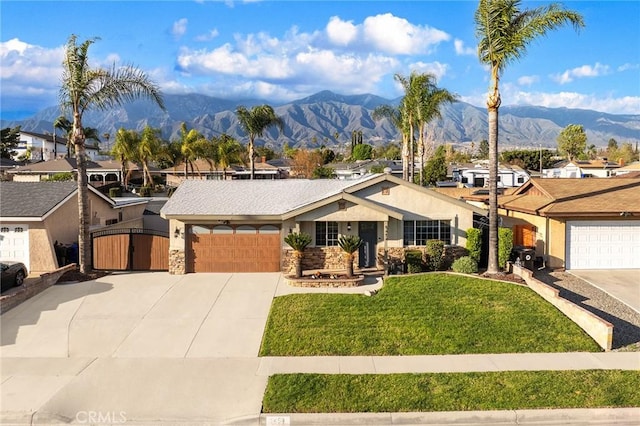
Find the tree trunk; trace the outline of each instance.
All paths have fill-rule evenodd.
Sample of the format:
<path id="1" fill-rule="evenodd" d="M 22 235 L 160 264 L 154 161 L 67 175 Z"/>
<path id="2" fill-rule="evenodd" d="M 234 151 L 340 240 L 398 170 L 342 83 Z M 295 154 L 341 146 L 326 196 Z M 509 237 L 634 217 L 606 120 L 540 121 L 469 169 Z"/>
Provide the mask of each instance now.
<path id="1" fill-rule="evenodd" d="M 498 231 L 498 223 L 499 219 L 498 214 L 497 192 L 498 174 L 498 112 L 501 101 L 500 96 L 497 77 L 493 80 L 495 81 L 493 92 L 489 94 L 487 104 L 488 108 L 489 152 L 489 239 L 488 266 L 487 273 L 494 274 L 499 272 L 498 257 L 498 246 L 499 242 Z"/>
<path id="2" fill-rule="evenodd" d="M 424 133 L 423 125 L 421 125 L 418 143 L 418 147 L 419 169 L 419 184 L 422 185 L 424 184 L 424 176 L 425 156 Z"/>
<path id="3" fill-rule="evenodd" d="M 302 276 L 302 259 L 303 253 L 298 251 L 294 251 L 293 255 L 295 270 L 295 277 L 297 278 L 301 278 Z"/>
<path id="4" fill-rule="evenodd" d="M 353 277 L 353 262 L 354 258 L 353 254 L 346 253 L 345 258 L 346 262 L 346 274 L 349 278 Z"/>
<path id="5" fill-rule="evenodd" d="M 412 123 L 410 126 L 409 149 L 409 158 L 408 165 L 409 169 L 408 181 L 413 183 L 414 179 L 414 171 L 415 167 L 414 160 L 414 128 Z"/>
<path id="6" fill-rule="evenodd" d="M 75 148 L 78 175 L 77 177 L 78 189 L 79 227 L 78 242 L 78 260 L 80 272 L 85 273 L 89 272 L 92 268 L 91 260 L 90 217 L 87 176 L 86 169 L 86 158 L 84 140 L 85 138 L 80 117 L 77 113 L 74 117 L 73 139 Z"/>
<path id="7" fill-rule="evenodd" d="M 403 180 L 408 181 L 409 179 L 408 169 L 409 159 L 409 146 L 408 139 L 406 135 L 403 135 L 402 161 L 403 171 Z"/>
<path id="8" fill-rule="evenodd" d="M 254 152 L 254 142 L 253 138 L 250 138 L 249 143 L 249 151 L 250 171 L 250 179 L 253 180 L 254 178 L 255 169 Z"/>

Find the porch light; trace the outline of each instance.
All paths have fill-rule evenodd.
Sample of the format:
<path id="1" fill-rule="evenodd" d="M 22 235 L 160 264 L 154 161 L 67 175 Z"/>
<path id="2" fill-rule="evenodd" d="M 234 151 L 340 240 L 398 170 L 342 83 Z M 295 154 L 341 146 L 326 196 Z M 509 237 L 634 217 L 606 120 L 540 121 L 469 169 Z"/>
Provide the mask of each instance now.
<path id="1" fill-rule="evenodd" d="M 351 223 L 349 222 L 347 222 L 347 231 L 351 231 Z"/>

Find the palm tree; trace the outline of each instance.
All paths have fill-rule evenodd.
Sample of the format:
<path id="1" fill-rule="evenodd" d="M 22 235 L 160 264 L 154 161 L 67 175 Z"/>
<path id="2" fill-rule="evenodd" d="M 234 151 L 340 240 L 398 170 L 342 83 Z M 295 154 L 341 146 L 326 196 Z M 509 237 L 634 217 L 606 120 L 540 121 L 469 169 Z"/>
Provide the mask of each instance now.
<path id="1" fill-rule="evenodd" d="M 153 183 L 153 179 L 150 173 L 149 166 L 149 162 L 154 161 L 159 155 L 161 151 L 161 146 L 160 129 L 155 129 L 147 125 L 143 130 L 140 139 L 140 141 L 137 147 L 137 159 L 141 164 L 143 168 L 143 186 L 148 187 Z"/>
<path id="2" fill-rule="evenodd" d="M 122 183 L 125 188 L 128 186 L 128 181 L 130 173 L 128 166 L 129 162 L 136 161 L 136 154 L 140 138 L 138 134 L 135 130 L 127 130 L 121 127 L 116 134 L 114 145 L 110 153 L 121 162 L 121 171 Z"/>
<path id="3" fill-rule="evenodd" d="M 417 93 L 420 86 L 420 79 L 419 74 L 413 71 L 408 78 L 396 73 L 394 79 L 400 83 L 404 90 L 405 94 L 401 101 L 401 108 L 404 113 L 404 118 L 408 131 L 407 137 L 408 143 L 403 145 L 403 179 L 413 182 L 414 172 L 414 155 L 415 129 L 417 126 L 417 118 L 419 105 L 418 101 L 419 97 Z"/>
<path id="4" fill-rule="evenodd" d="M 403 179 L 408 181 L 408 153 L 409 127 L 407 117 L 402 102 L 398 108 L 387 105 L 381 105 L 375 108 L 372 114 L 372 117 L 376 122 L 384 118 L 388 119 L 397 129 L 401 131 L 402 139 L 402 149 L 403 171 Z"/>
<path id="5" fill-rule="evenodd" d="M 71 134 L 73 127 L 73 123 L 64 116 L 60 116 L 53 121 L 54 130 L 54 135 L 56 129 L 60 129 L 64 131 L 65 136 L 66 140 L 66 153 L 65 157 L 68 158 L 70 157 L 72 149 Z"/>
<path id="6" fill-rule="evenodd" d="M 249 136 L 249 151 L 250 173 L 250 178 L 254 179 L 255 170 L 254 147 L 254 142 L 256 137 L 261 137 L 267 129 L 274 126 L 278 127 L 280 131 L 284 131 L 284 122 L 275 112 L 271 106 L 265 105 L 256 106 L 249 110 L 243 106 L 238 107 L 236 113 L 238 119 L 241 127 Z"/>
<path id="7" fill-rule="evenodd" d="M 295 277 L 299 279 L 302 275 L 302 260 L 305 248 L 311 243 L 312 239 L 310 235 L 306 233 L 302 232 L 298 233 L 294 232 L 287 235 L 283 240 L 294 249 L 293 257 L 295 264 Z"/>
<path id="8" fill-rule="evenodd" d="M 77 35 L 71 35 L 68 40 L 63 62 L 62 84 L 60 90 L 60 103 L 63 111 L 71 112 L 73 119 L 73 128 L 71 138 L 75 147 L 78 175 L 79 232 L 78 242 L 79 246 L 79 267 L 81 274 L 91 270 L 90 223 L 90 217 L 86 169 L 85 136 L 82 120 L 84 112 L 92 109 L 105 110 L 132 100 L 143 97 L 151 99 L 164 109 L 163 101 L 158 87 L 140 70 L 131 66 L 125 66 L 118 68 L 114 65 L 112 69 L 91 68 L 89 64 L 88 49 L 97 39 L 89 39 L 77 45 Z"/>
<path id="9" fill-rule="evenodd" d="M 507 65 L 525 55 L 529 43 L 551 30 L 570 23 L 577 29 L 584 26 L 583 18 L 580 14 L 565 9 L 557 3 L 532 9 L 520 10 L 521 0 L 480 0 L 475 15 L 476 35 L 479 40 L 478 49 L 479 60 L 490 67 L 490 86 L 487 99 L 489 138 L 489 254 L 487 274 L 498 273 L 498 211 L 497 207 L 498 147 L 498 112 L 501 102 L 499 87 L 499 80 Z"/>
<path id="10" fill-rule="evenodd" d="M 354 254 L 360 247 L 364 243 L 358 235 L 341 235 L 338 240 L 338 244 L 345 254 L 345 258 L 346 274 L 349 278 L 353 277 L 353 268 Z"/>
<path id="11" fill-rule="evenodd" d="M 242 162 L 242 156 L 244 149 L 242 145 L 234 138 L 226 134 L 222 134 L 218 139 L 217 137 L 216 145 L 217 161 L 223 173 L 223 180 L 226 180 L 226 170 L 231 164 L 240 163 Z"/>
<path id="12" fill-rule="evenodd" d="M 445 89 L 437 87 L 437 79 L 435 75 L 428 73 L 420 75 L 416 82 L 418 86 L 414 94 L 418 97 L 417 102 L 417 117 L 419 132 L 418 142 L 419 172 L 419 181 L 422 186 L 423 182 L 425 160 L 425 141 L 427 128 L 427 124 L 432 120 L 436 118 L 442 118 L 440 108 L 445 104 L 456 102 L 457 96 Z"/>
<path id="13" fill-rule="evenodd" d="M 184 121 L 181 125 L 180 136 L 180 148 L 181 156 L 184 162 L 184 167 L 185 179 L 188 179 L 188 172 L 190 168 L 192 174 L 197 170 L 199 176 L 200 174 L 199 169 L 194 164 L 195 160 L 201 157 L 203 144 L 206 140 L 197 130 L 193 129 L 187 131 L 186 123 Z"/>

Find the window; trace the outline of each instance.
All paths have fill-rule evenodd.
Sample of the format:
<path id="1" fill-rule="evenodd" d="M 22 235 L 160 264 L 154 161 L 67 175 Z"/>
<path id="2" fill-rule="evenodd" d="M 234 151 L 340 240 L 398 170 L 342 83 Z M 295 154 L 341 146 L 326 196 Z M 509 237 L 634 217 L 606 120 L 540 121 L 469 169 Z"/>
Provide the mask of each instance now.
<path id="1" fill-rule="evenodd" d="M 517 183 L 524 183 L 524 177 L 520 176 L 517 179 Z"/>
<path id="2" fill-rule="evenodd" d="M 105 225 L 113 225 L 118 223 L 118 219 L 109 219 L 105 221 Z"/>
<path id="3" fill-rule="evenodd" d="M 451 236 L 450 221 L 446 220 L 422 220 L 418 221 L 404 221 L 403 245 L 408 246 L 422 246 L 426 245 L 426 241 L 431 239 L 440 240 L 449 245 L 451 241 Z"/>
<path id="4" fill-rule="evenodd" d="M 0 232 L 9 232 L 9 228 L 7 227 L 2 227 L 1 229 L 0 227 Z"/>
<path id="5" fill-rule="evenodd" d="M 316 222 L 316 239 L 315 246 L 338 246 L 338 222 Z"/>
<path id="6" fill-rule="evenodd" d="M 21 227 L 16 227 L 15 229 L 14 227 L 14 232 L 19 233 L 24 232 L 24 229 Z"/>

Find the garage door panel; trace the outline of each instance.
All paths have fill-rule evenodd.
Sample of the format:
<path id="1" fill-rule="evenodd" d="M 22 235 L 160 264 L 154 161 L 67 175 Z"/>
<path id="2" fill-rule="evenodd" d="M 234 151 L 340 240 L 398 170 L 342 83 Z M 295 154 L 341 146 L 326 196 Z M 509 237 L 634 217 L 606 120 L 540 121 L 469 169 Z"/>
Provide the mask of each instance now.
<path id="1" fill-rule="evenodd" d="M 640 221 L 627 221 L 568 221 L 566 229 L 566 269 L 631 269 L 640 268 Z"/>
<path id="2" fill-rule="evenodd" d="M 221 227 L 215 226 L 208 228 L 204 226 L 198 226 L 197 232 L 206 232 L 206 228 L 212 230 L 212 234 L 200 233 L 196 234 L 190 233 L 188 253 L 188 272 L 276 272 L 280 271 L 280 257 L 281 253 L 279 228 L 271 226 L 270 233 L 259 234 L 260 226 L 248 225 L 243 225 L 235 227 L 226 225 Z"/>

